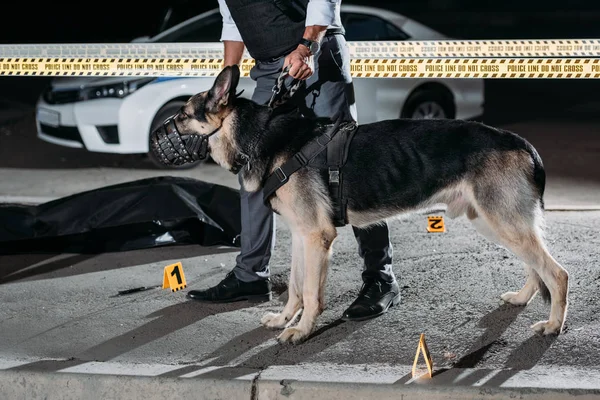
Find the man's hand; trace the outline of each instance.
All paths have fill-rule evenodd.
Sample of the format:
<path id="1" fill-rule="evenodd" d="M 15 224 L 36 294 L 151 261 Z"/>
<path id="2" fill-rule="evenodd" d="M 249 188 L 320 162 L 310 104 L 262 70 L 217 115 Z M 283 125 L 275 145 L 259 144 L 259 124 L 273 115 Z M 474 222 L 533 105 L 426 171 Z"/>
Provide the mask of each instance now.
<path id="1" fill-rule="evenodd" d="M 284 63 L 284 68 L 290 65 L 289 75 L 295 79 L 304 80 L 310 77 L 313 73 L 313 59 L 308 48 L 300 44 L 297 49 L 293 51 L 285 58 Z"/>
<path id="2" fill-rule="evenodd" d="M 310 54 L 310 50 L 304 45 L 299 45 L 296 49 L 285 58 L 283 68 L 290 64 L 289 75 L 296 79 L 304 80 L 310 77 L 314 71 L 314 66 L 313 55 Z M 327 26 L 316 25 L 306 26 L 303 38 L 313 41 L 321 42 L 325 34 Z"/>

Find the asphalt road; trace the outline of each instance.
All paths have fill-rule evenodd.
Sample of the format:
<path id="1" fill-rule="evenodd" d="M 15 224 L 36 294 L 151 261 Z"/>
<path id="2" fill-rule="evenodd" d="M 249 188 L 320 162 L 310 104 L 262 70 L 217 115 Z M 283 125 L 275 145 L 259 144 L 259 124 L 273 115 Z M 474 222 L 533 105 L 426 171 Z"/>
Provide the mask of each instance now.
<path id="1" fill-rule="evenodd" d="M 598 255 L 600 212 L 588 212 L 549 212 L 547 234 L 550 251 L 571 273 L 570 305 L 565 334 L 557 337 L 536 337 L 529 325 L 548 317 L 549 307 L 536 297 L 528 307 L 505 306 L 500 300 L 500 293 L 520 288 L 524 281 L 524 268 L 511 254 L 479 237 L 465 219 L 446 220 L 446 233 L 426 233 L 425 216 L 414 216 L 405 221 L 391 222 L 391 236 L 394 247 L 394 269 L 402 289 L 402 303 L 380 318 L 357 323 L 339 321 L 340 316 L 360 288 L 361 263 L 356 254 L 356 245 L 350 230 L 343 227 L 336 243 L 327 286 L 327 308 L 319 320 L 318 330 L 304 345 L 282 346 L 274 341 L 278 332 L 262 328 L 258 322 L 264 313 L 282 308 L 288 274 L 290 237 L 286 227 L 280 225 L 272 264 L 276 296 L 271 302 L 255 305 L 244 302 L 225 305 L 205 305 L 185 300 L 187 290 L 207 287 L 219 281 L 233 265 L 235 252 L 189 246 L 96 255 L 50 255 L 2 256 L 3 274 L 0 293 L 0 366 L 8 370 L 31 371 L 98 371 L 173 377 L 196 376 L 233 379 L 259 372 L 304 379 L 320 375 L 318 379 L 344 380 L 354 373 L 353 380 L 383 383 L 406 382 L 421 332 L 425 333 L 435 366 L 437 382 L 461 385 L 507 386 L 523 372 L 530 373 L 529 384 L 553 387 L 600 387 L 600 275 Z M 189 287 L 176 293 L 160 288 L 120 297 L 117 291 L 135 287 L 161 285 L 164 266 L 181 260 Z M 458 372 L 471 368 L 477 372 L 459 379 Z"/>
<path id="2" fill-rule="evenodd" d="M 328 282 L 327 307 L 311 340 L 299 346 L 279 346 L 274 340 L 278 333 L 261 328 L 258 321 L 265 312 L 278 310 L 284 302 L 289 261 L 289 234 L 280 223 L 272 264 L 277 295 L 272 302 L 256 305 L 243 303 L 209 306 L 185 301 L 186 290 L 206 287 L 219 281 L 234 264 L 235 250 L 183 246 L 96 255 L 63 254 L 0 255 L 0 371 L 92 372 L 167 377 L 201 377 L 227 379 L 280 379 L 407 384 L 420 333 L 425 333 L 437 372 L 431 383 L 485 387 L 600 388 L 599 251 L 600 211 L 549 211 L 547 237 L 552 254 L 571 272 L 570 305 L 566 333 L 554 339 L 535 336 L 528 326 L 547 317 L 549 307 L 537 299 L 525 308 L 502 306 L 499 295 L 523 285 L 524 269 L 512 255 L 479 237 L 464 219 L 446 221 L 447 233 L 425 233 L 425 215 L 391 223 L 395 270 L 402 289 L 402 303 L 380 318 L 359 323 L 344 323 L 338 319 L 359 290 L 361 265 L 350 229 L 342 228 L 335 249 Z M 598 82 L 566 81 L 489 82 L 485 122 L 514 130 L 532 142 L 542 155 L 548 174 L 546 202 L 550 209 L 588 207 L 597 209 L 600 202 L 600 106 L 595 100 Z M 35 136 L 30 99 L 4 100 L 0 112 L 0 198 L 27 198 L 37 202 L 107 185 L 163 174 L 188 176 L 237 188 L 236 179 L 213 164 L 187 171 L 157 171 L 139 156 L 91 154 L 38 141 Z M 163 266 L 182 260 L 189 287 L 178 293 L 158 289 L 117 297 L 118 290 L 162 284 Z"/>

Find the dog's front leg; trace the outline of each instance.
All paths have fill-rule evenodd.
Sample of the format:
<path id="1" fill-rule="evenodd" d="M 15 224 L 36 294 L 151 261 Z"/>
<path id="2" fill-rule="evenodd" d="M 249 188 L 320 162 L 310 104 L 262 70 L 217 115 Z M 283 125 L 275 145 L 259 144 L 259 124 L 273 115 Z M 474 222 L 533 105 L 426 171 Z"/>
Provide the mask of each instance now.
<path id="1" fill-rule="evenodd" d="M 323 274 L 326 274 L 331 246 L 336 235 L 336 231 L 334 227 L 311 232 L 303 237 L 304 249 L 304 280 L 302 296 L 303 300 L 303 312 L 300 320 L 296 327 L 288 327 L 279 335 L 278 340 L 281 343 L 289 342 L 294 343 L 299 343 L 306 339 L 312 332 L 316 324 L 316 320 L 322 311 L 320 297 L 323 293 L 321 286 L 324 282 L 322 278 Z"/>
<path id="2" fill-rule="evenodd" d="M 261 322 L 266 328 L 276 329 L 285 327 L 295 316 L 302 306 L 302 292 L 304 276 L 303 275 L 303 248 L 302 237 L 291 229 L 292 242 L 291 269 L 289 278 L 288 289 L 288 300 L 285 307 L 281 313 L 268 313 L 261 318 Z"/>

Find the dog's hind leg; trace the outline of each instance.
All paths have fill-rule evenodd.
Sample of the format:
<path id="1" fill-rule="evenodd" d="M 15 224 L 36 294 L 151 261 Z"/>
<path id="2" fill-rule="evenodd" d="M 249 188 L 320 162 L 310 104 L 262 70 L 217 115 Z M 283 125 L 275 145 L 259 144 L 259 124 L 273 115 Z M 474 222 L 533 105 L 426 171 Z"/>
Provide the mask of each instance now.
<path id="1" fill-rule="evenodd" d="M 265 327 L 273 329 L 284 328 L 288 323 L 293 322 L 294 317 L 302 307 L 302 292 L 304 276 L 303 275 L 303 248 L 302 237 L 292 229 L 292 243 L 291 268 L 288 286 L 288 299 L 286 305 L 281 313 L 268 313 L 261 318 L 261 322 Z"/>
<path id="2" fill-rule="evenodd" d="M 539 276 L 531 266 L 526 265 L 527 275 L 527 279 L 523 287 L 517 292 L 510 291 L 501 295 L 501 299 L 506 302 L 514 305 L 521 306 L 527 305 L 537 293 L 540 290 L 545 292 L 548 290 Z M 549 293 L 543 293 L 542 298 L 549 298 Z"/>
<path id="3" fill-rule="evenodd" d="M 337 235 L 335 227 L 329 224 L 326 225 L 320 224 L 320 227 L 316 227 L 308 231 L 303 235 L 304 251 L 304 281 L 302 294 L 303 306 L 303 311 L 299 323 L 294 327 L 288 327 L 279 335 L 278 340 L 281 343 L 287 342 L 298 343 L 304 340 L 311 334 L 315 327 L 317 318 L 322 312 L 325 279 L 332 245 Z"/>
<path id="4" fill-rule="evenodd" d="M 536 332 L 547 334 L 557 334 L 562 331 L 568 307 L 568 273 L 549 253 L 543 240 L 539 224 L 541 217 L 541 207 L 536 201 L 536 208 L 530 216 L 521 214 L 516 209 L 506 213 L 507 209 L 500 211 L 484 210 L 481 204 L 476 209 L 477 217 L 472 220 L 477 229 L 486 236 L 506 248 L 526 263 L 531 270 L 525 285 L 518 293 L 509 292 L 503 295 L 504 299 L 514 304 L 523 304 L 528 302 L 539 289 L 543 297 L 548 301 L 547 294 L 550 294 L 551 309 L 549 319 L 536 323 L 532 327 Z"/>
<path id="5" fill-rule="evenodd" d="M 515 305 L 527 305 L 533 297 L 537 294 L 538 290 L 543 290 L 543 298 L 549 298 L 549 294 L 546 287 L 535 270 L 526 264 L 525 268 L 528 274 L 526 282 L 521 290 L 517 292 L 510 291 L 501 295 L 501 299 L 506 302 Z M 473 208 L 469 207 L 467 210 L 466 214 L 468 218 L 472 223 L 480 234 L 492 242 L 504 246 L 504 244 L 501 239 L 493 230 L 488 223 L 487 224 L 483 218 L 478 218 L 477 213 Z"/>
<path id="6" fill-rule="evenodd" d="M 514 226 L 501 220 L 496 216 L 480 216 L 497 232 L 501 244 L 526 263 L 532 270 L 525 285 L 517 294 L 507 293 L 503 295 L 509 302 L 526 303 L 531 299 L 536 290 L 540 289 L 542 295 L 549 292 L 551 304 L 550 318 L 546 321 L 542 321 L 532 326 L 535 331 L 545 334 L 556 334 L 561 332 L 565 321 L 568 304 L 568 273 L 549 253 L 540 235 L 533 229 L 521 229 L 524 227 Z"/>

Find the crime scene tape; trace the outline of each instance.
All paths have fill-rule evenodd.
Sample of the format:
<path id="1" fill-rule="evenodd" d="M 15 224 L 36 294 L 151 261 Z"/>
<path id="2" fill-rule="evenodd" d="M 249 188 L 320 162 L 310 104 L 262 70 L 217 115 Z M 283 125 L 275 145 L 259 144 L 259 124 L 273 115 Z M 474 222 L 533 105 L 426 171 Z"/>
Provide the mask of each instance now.
<path id="1" fill-rule="evenodd" d="M 431 59 L 417 58 L 389 59 L 385 57 L 376 59 L 351 59 L 350 66 L 352 76 L 358 78 L 576 78 L 600 78 L 600 58 L 470 58 L 435 58 Z M 147 59 L 101 58 L 97 59 L 27 58 L 0 58 L 0 76 L 119 76 L 178 77 L 183 76 L 216 77 L 222 68 L 223 59 Z M 241 76 L 247 77 L 254 63 L 254 59 L 243 59 L 240 65 Z"/>
<path id="2" fill-rule="evenodd" d="M 600 57 L 600 39 L 554 39 L 550 40 L 447 40 L 362 42 L 348 41 L 348 47 L 351 58 L 396 58 L 441 57 L 445 58 L 470 57 L 486 58 L 497 57 Z M 104 44 L 100 43 L 84 44 L 8 44 L 0 45 L 0 58 L 17 58 L 21 57 L 32 58 L 160 58 L 223 58 L 223 44 L 219 42 L 203 43 L 181 43 L 114 43 Z M 249 58 L 249 54 L 245 52 L 244 57 Z"/>
<path id="3" fill-rule="evenodd" d="M 600 39 L 578 39 L 576 40 L 471 40 L 421 41 L 381 42 L 348 42 L 350 57 L 355 58 L 390 58 L 439 57 L 446 58 L 469 57 L 467 58 L 513 57 L 600 57 Z"/>
<path id="4" fill-rule="evenodd" d="M 494 58 L 474 58 L 468 59 L 454 58 L 434 59 L 359 59 L 351 60 L 350 66 L 352 77 L 383 78 L 420 78 L 424 77 L 437 78 L 600 78 L 600 59 L 546 58 L 525 59 L 521 58 L 504 59 Z"/>

